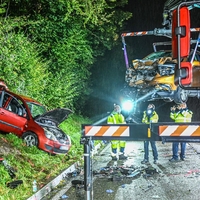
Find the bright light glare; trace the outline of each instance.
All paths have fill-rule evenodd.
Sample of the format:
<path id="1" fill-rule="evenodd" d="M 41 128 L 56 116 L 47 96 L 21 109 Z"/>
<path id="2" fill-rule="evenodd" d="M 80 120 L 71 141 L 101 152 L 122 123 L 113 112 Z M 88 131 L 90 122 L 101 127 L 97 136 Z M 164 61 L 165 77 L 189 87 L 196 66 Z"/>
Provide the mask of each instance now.
<path id="1" fill-rule="evenodd" d="M 130 100 L 128 100 L 124 102 L 122 106 L 122 109 L 125 111 L 131 111 L 132 110 L 134 105 L 132 101 Z"/>

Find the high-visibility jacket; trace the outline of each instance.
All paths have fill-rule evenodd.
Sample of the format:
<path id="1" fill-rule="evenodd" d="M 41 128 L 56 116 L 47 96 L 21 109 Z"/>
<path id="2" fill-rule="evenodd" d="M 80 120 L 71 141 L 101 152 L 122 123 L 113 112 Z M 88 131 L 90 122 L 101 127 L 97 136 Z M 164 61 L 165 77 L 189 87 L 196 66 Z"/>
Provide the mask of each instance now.
<path id="1" fill-rule="evenodd" d="M 191 122 L 192 117 L 193 113 L 191 110 L 187 109 L 181 109 L 183 110 L 179 110 L 176 112 L 171 112 L 170 114 L 170 118 L 172 119 L 176 122 Z"/>
<path id="2" fill-rule="evenodd" d="M 107 119 L 107 123 L 110 124 L 124 124 L 126 123 L 125 120 L 124 116 L 120 113 L 114 112 L 112 112 L 110 116 Z M 121 148 L 125 148 L 126 142 L 127 141 L 112 140 L 111 143 L 111 148 L 114 149 Z"/>
<path id="3" fill-rule="evenodd" d="M 110 124 L 124 124 L 125 122 L 124 116 L 120 113 L 114 112 L 113 111 L 109 117 L 108 116 L 107 123 Z"/>
<path id="4" fill-rule="evenodd" d="M 157 123 L 159 119 L 159 117 L 157 113 L 155 112 L 157 111 L 153 111 L 152 115 L 150 116 L 148 116 L 146 111 L 144 111 L 143 115 L 142 122 L 148 124 L 151 122 L 152 123 Z"/>

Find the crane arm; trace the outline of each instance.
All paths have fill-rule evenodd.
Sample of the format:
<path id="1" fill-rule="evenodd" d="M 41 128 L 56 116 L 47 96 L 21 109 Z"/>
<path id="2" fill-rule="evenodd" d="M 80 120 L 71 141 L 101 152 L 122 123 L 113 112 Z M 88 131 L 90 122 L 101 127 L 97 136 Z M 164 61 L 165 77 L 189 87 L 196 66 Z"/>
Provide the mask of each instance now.
<path id="1" fill-rule="evenodd" d="M 180 4 L 185 2 L 187 6 L 187 3 L 189 3 L 187 7 L 188 7 L 189 10 L 191 10 L 195 8 L 200 8 L 200 4 L 198 0 L 192 0 L 194 1 L 186 0 L 167 0 L 164 5 L 163 14 L 163 21 L 162 25 L 167 25 L 171 26 L 171 19 L 173 10 L 175 10 Z M 190 2 L 193 2 L 193 4 L 190 4 Z"/>

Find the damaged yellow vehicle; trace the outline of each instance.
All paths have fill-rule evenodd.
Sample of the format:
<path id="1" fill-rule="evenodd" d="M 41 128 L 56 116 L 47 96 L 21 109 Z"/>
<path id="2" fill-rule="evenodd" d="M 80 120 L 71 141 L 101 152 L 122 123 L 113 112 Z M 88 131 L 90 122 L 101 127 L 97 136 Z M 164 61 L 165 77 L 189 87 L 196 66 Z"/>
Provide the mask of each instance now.
<path id="1" fill-rule="evenodd" d="M 187 90 L 183 89 L 179 86 L 175 85 L 175 68 L 178 60 L 172 58 L 172 52 L 168 50 L 162 51 L 156 51 L 150 54 L 142 59 L 136 59 L 132 61 L 132 65 L 128 67 L 126 71 L 125 80 L 126 84 L 124 90 L 124 94 L 134 100 L 144 100 L 152 101 L 162 99 L 165 101 L 169 102 L 173 101 L 178 104 L 187 101 L 189 97 L 200 97 L 200 92 L 197 90 Z M 193 72 L 193 87 L 195 87 L 195 83 L 199 82 L 200 70 L 200 52 L 197 51 L 197 49 L 193 49 L 188 57 L 182 61 L 192 62 L 192 67 L 196 69 Z"/>

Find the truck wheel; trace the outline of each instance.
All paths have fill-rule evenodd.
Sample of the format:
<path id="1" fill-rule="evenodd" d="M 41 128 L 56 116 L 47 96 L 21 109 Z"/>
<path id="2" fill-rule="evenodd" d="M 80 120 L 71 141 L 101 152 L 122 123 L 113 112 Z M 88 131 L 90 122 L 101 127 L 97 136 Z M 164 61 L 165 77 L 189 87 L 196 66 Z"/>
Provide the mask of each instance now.
<path id="1" fill-rule="evenodd" d="M 25 132 L 22 137 L 22 138 L 27 146 L 38 146 L 38 138 L 36 134 L 32 132 Z"/>
<path id="2" fill-rule="evenodd" d="M 180 87 L 178 87 L 174 95 L 174 102 L 177 104 L 183 103 L 187 102 L 188 98 L 188 91 L 183 89 Z"/>

